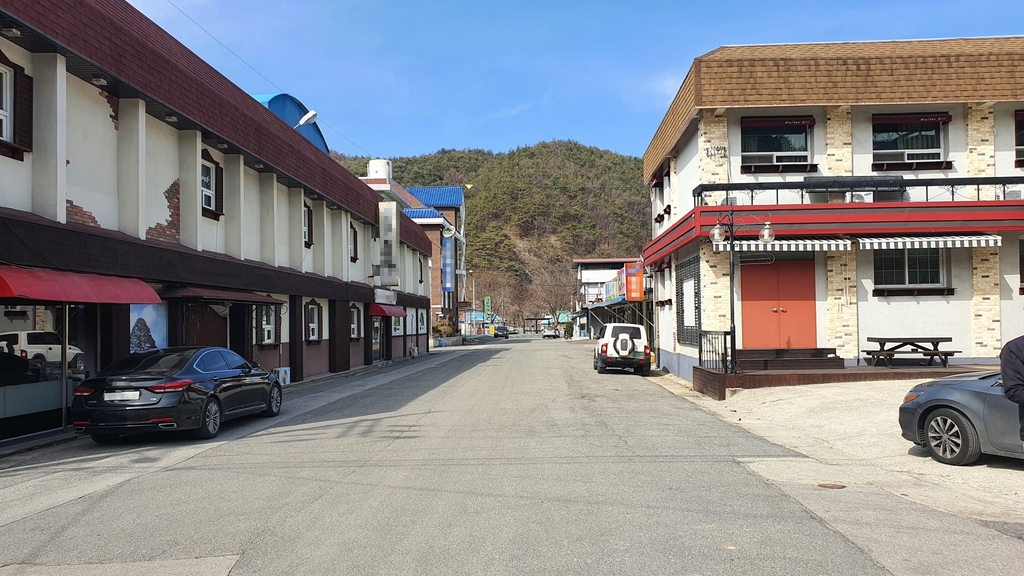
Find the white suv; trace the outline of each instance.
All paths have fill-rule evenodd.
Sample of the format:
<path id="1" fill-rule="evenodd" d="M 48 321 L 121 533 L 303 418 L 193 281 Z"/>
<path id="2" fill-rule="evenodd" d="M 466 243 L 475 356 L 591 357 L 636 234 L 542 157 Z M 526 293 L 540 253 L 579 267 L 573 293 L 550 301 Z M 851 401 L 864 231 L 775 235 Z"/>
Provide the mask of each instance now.
<path id="1" fill-rule="evenodd" d="M 594 353 L 594 369 L 603 375 L 608 367 L 622 368 L 627 369 L 631 368 L 638 374 L 645 376 L 651 375 L 651 352 L 644 327 L 639 325 L 612 323 L 601 327 Z"/>
<path id="2" fill-rule="evenodd" d="M 20 356 L 24 359 L 29 361 L 32 368 L 40 368 L 47 364 L 60 366 L 62 340 L 56 332 L 42 331 L 20 331 L 0 334 L 0 351 Z M 74 346 L 68 346 L 69 359 L 68 366 L 70 371 L 74 373 L 83 373 L 85 369 L 83 351 Z"/>

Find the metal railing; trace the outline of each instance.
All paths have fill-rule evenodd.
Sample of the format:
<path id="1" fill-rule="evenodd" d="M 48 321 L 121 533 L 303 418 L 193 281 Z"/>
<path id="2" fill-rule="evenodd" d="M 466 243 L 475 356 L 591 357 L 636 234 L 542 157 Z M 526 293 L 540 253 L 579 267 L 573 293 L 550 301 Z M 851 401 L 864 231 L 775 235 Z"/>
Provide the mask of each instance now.
<path id="1" fill-rule="evenodd" d="M 855 176 L 851 177 L 808 177 L 801 181 L 700 184 L 692 191 L 696 206 L 722 205 L 770 205 L 836 203 L 964 201 L 1000 200 L 1021 200 L 1024 187 L 1024 176 L 924 179 L 904 179 L 900 176 Z"/>
<path id="2" fill-rule="evenodd" d="M 733 335 L 730 331 L 703 331 L 699 332 L 698 354 L 700 367 L 710 370 L 723 372 L 727 372 L 730 366 L 730 346 Z"/>

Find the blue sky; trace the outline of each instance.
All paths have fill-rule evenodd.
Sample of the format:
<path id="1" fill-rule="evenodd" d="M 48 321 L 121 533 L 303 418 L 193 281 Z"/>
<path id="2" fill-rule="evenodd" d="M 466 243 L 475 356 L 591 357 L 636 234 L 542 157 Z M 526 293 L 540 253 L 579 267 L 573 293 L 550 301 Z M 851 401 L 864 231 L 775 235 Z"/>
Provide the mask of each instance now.
<path id="1" fill-rule="evenodd" d="M 794 0 L 783 2 L 724 0 L 695 2 L 518 0 L 506 2 L 469 1 L 227 0 L 170 0 L 274 84 L 269 83 L 182 15 L 168 0 L 129 0 L 133 5 L 250 94 L 286 91 L 320 114 L 321 128 L 331 148 L 345 154 L 390 157 L 427 154 L 442 148 L 482 148 L 499 152 L 554 139 L 569 139 L 625 154 L 641 156 L 694 58 L 721 45 L 1010 35 L 1024 33 L 1024 3 L 1019 0 L 867 0 L 838 2 Z"/>

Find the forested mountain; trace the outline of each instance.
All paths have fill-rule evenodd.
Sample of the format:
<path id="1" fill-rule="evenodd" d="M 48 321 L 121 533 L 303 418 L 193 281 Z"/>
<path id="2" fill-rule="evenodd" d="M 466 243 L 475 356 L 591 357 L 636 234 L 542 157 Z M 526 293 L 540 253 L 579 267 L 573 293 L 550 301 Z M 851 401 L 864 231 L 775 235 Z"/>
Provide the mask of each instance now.
<path id="1" fill-rule="evenodd" d="M 644 244 L 650 239 L 650 204 L 647 190 L 642 181 L 642 160 L 570 141 L 551 141 L 502 153 L 480 150 L 443 149 L 433 154 L 392 159 L 394 180 L 405 186 L 472 185 L 467 191 L 467 266 L 478 280 L 506 285 L 527 315 L 568 306 L 575 289 L 569 269 L 571 258 L 639 256 Z M 338 162 L 358 176 L 365 176 L 368 158 L 332 154 Z M 558 295 L 541 296 L 542 287 L 557 289 Z"/>

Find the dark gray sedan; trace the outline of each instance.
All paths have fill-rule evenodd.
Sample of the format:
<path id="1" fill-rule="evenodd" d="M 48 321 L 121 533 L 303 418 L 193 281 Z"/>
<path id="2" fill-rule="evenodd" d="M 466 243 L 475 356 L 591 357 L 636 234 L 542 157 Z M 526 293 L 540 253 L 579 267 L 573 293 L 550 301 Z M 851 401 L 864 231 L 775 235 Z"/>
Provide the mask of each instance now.
<path id="1" fill-rule="evenodd" d="M 999 372 L 990 371 L 965 374 L 936 379 L 916 386 L 908 392 L 899 410 L 899 419 L 903 437 L 925 448 L 936 461 L 953 465 L 965 465 L 975 462 L 982 453 L 1024 459 L 1024 450 L 1019 433 L 1018 406 L 1004 397 Z"/>

